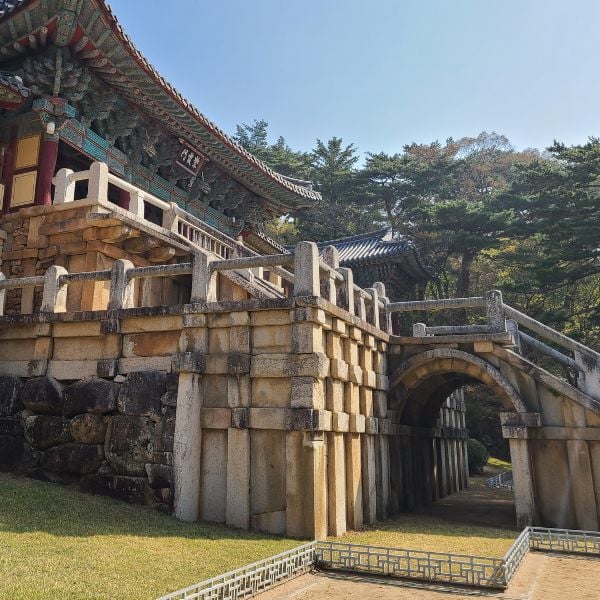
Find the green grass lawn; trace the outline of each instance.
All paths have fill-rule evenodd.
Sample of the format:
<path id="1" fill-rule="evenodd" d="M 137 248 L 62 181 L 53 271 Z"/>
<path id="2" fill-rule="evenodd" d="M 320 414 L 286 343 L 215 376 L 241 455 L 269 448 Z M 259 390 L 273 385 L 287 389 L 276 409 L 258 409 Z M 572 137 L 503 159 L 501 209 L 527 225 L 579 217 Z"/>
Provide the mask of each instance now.
<path id="1" fill-rule="evenodd" d="M 203 523 L 185 524 L 145 507 L 133 506 L 107 498 L 85 494 L 71 488 L 0 474 L 0 598 L 21 599 L 150 599 L 297 546 L 300 542 Z"/>

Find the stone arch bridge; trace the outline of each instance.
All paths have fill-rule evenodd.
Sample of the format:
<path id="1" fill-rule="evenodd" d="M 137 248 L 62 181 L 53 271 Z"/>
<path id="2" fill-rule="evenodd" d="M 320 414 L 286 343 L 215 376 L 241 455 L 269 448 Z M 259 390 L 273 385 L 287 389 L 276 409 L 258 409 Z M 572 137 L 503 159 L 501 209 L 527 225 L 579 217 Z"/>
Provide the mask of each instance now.
<path id="1" fill-rule="evenodd" d="M 354 285 L 352 270 L 340 268 L 333 247 L 319 253 L 316 244 L 301 242 L 292 254 L 242 257 L 229 247 L 225 257 L 194 245 L 191 262 L 137 267 L 125 259 L 115 259 L 108 270 L 72 273 L 53 265 L 40 276 L 0 280 L 0 308 L 7 290 L 21 289 L 24 297 L 39 297 L 39 309 L 0 316 L 0 468 L 74 482 L 89 490 L 161 505 L 185 521 L 201 519 L 297 537 L 323 537 L 352 529 L 462 489 L 467 484 L 466 435 L 461 387 L 474 380 L 485 384 L 502 400 L 502 432 L 510 442 L 518 523 L 596 530 L 600 514 L 600 355 L 504 304 L 498 291 L 482 297 L 434 301 L 389 303 L 381 282 L 366 290 Z M 418 321 L 409 336 L 391 331 L 395 312 L 406 318 L 432 311 L 481 311 L 480 325 L 430 327 Z M 177 303 L 151 302 L 147 282 L 162 279 L 178 285 Z M 218 293 L 227 278 L 261 294 L 219 301 Z M 127 218 L 124 210 L 103 204 L 98 210 L 110 224 Z M 523 346 L 544 359 L 538 364 L 523 356 Z M 92 311 L 76 307 L 79 298 L 91 299 Z"/>

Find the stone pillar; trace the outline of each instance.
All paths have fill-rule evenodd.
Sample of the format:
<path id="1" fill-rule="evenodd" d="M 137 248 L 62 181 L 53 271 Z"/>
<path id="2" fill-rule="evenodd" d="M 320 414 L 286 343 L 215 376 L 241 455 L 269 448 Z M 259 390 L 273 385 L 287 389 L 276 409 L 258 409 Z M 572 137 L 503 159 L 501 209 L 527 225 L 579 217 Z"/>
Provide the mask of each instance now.
<path id="1" fill-rule="evenodd" d="M 327 472 L 325 460 L 324 434 L 310 432 L 292 431 L 287 433 L 286 442 L 286 535 L 299 538 L 324 539 L 328 534 L 327 519 L 327 503 L 326 480 Z"/>
<path id="2" fill-rule="evenodd" d="M 295 248 L 294 261 L 294 296 L 320 296 L 320 284 L 319 255 L 317 245 L 313 242 L 308 242 L 304 241 L 297 244 Z"/>
<path id="3" fill-rule="evenodd" d="M 67 283 L 60 280 L 61 276 L 68 274 L 66 268 L 55 265 L 51 265 L 46 271 L 44 278 L 44 282 L 41 312 L 56 313 L 66 312 L 67 288 Z"/>
<path id="4" fill-rule="evenodd" d="M 337 304 L 337 293 L 336 282 L 332 274 L 330 274 L 323 278 L 320 288 L 322 297 L 328 300 L 333 304 Z M 333 246 L 328 246 L 323 249 L 323 262 L 333 269 L 337 269 L 339 266 L 339 255 L 337 249 Z"/>
<path id="5" fill-rule="evenodd" d="M 528 441 L 526 437 L 518 438 L 509 438 L 514 487 L 515 506 L 517 519 L 517 525 L 521 528 L 528 526 L 535 525 L 538 521 L 534 487 L 533 475 L 528 448 Z"/>
<path id="6" fill-rule="evenodd" d="M 190 302 L 214 302 L 217 298 L 217 278 L 216 273 L 213 273 L 210 266 L 211 261 L 208 254 L 200 251 L 192 255 L 192 286 Z"/>
<path id="7" fill-rule="evenodd" d="M 338 291 L 338 295 L 339 305 L 351 314 L 355 314 L 354 282 L 352 270 L 347 268 L 339 268 L 339 272 L 344 277 L 344 282 Z"/>
<path id="8" fill-rule="evenodd" d="M 134 281 L 128 277 L 128 271 L 134 268 L 133 262 L 127 260 L 119 259 L 114 262 L 111 271 L 111 276 L 108 309 L 115 309 L 130 308 L 134 306 Z"/>
<path id="9" fill-rule="evenodd" d="M 107 201 L 108 193 L 108 183 L 109 171 L 107 163 L 95 162 L 90 165 L 90 171 L 88 183 L 88 193 L 87 197 L 89 200 L 102 201 Z"/>
<path id="10" fill-rule="evenodd" d="M 346 505 L 347 525 L 349 529 L 358 530 L 362 529 L 363 525 L 363 507 L 361 473 L 361 449 L 360 434 L 354 433 L 347 433 L 345 437 L 346 471 Z"/>
<path id="11" fill-rule="evenodd" d="M 492 332 L 502 332 L 506 331 L 506 320 L 504 315 L 502 293 L 497 290 L 492 290 L 486 293 L 486 310 L 488 325 Z"/>
<path id="12" fill-rule="evenodd" d="M 362 473 L 362 486 L 363 514 L 364 524 L 368 525 L 374 523 L 377 519 L 377 484 L 381 484 L 381 474 L 377 468 L 376 455 L 376 443 L 374 435 L 365 434 L 361 436 L 361 447 L 362 455 L 361 459 Z"/>
<path id="13" fill-rule="evenodd" d="M 52 135 L 44 134 L 39 153 L 38 170 L 36 184 L 34 205 L 52 205 L 52 200 L 51 187 L 56 168 L 58 153 L 58 135 L 54 134 Z"/>
<path id="14" fill-rule="evenodd" d="M 377 471 L 377 484 L 376 488 L 377 498 L 377 519 L 384 520 L 389 515 L 390 491 L 390 474 L 389 451 L 389 439 L 387 435 L 379 434 L 376 438 L 375 443 Z"/>
<path id="15" fill-rule="evenodd" d="M 173 370 L 179 374 L 173 456 L 174 500 L 174 514 L 176 518 L 185 521 L 195 521 L 199 518 L 200 498 L 201 436 L 202 381 L 200 373 L 203 369 L 201 363 L 202 357 L 194 352 L 175 355 L 173 363 Z"/>
<path id="16" fill-rule="evenodd" d="M 578 388 L 593 398 L 600 401 L 600 361 L 579 351 L 575 351 L 574 356 L 577 363 L 581 369 L 579 373 L 578 382 Z"/>
<path id="17" fill-rule="evenodd" d="M 343 535 L 346 531 L 346 485 L 345 462 L 344 434 L 340 432 L 327 432 L 327 439 L 328 448 L 327 457 L 328 499 L 328 529 L 329 535 L 338 536 Z"/>

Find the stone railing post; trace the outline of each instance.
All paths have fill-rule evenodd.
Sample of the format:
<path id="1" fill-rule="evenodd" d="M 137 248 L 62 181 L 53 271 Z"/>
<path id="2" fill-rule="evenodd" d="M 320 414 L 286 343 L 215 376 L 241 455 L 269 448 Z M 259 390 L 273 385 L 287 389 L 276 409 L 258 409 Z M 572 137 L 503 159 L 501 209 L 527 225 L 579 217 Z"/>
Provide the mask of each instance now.
<path id="1" fill-rule="evenodd" d="M 193 254 L 192 263 L 193 267 L 192 278 L 192 286 L 190 302 L 213 302 L 217 300 L 217 289 L 216 291 L 217 273 L 212 272 L 210 263 L 212 262 L 208 255 L 201 252 Z"/>
<path id="2" fill-rule="evenodd" d="M 59 313 L 66 312 L 67 290 L 67 282 L 60 283 L 60 277 L 68 274 L 66 269 L 60 266 L 52 265 L 47 270 L 44 276 L 43 296 L 42 297 L 41 312 L 52 313 Z"/>
<path id="3" fill-rule="evenodd" d="M 600 401 L 600 361 L 594 360 L 593 358 L 578 351 L 574 351 L 574 357 L 580 369 L 578 376 L 578 380 L 577 384 L 578 388 L 596 400 Z"/>
<path id="4" fill-rule="evenodd" d="M 506 321 L 503 308 L 503 304 L 502 293 L 498 290 L 491 290 L 486 293 L 486 306 L 487 322 L 490 329 L 494 333 L 506 331 Z"/>
<path id="5" fill-rule="evenodd" d="M 169 203 L 170 206 L 168 210 L 163 211 L 162 227 L 172 232 L 177 233 L 177 223 L 176 204 L 172 202 Z"/>
<path id="6" fill-rule="evenodd" d="M 109 169 L 107 164 L 102 162 L 93 162 L 90 167 L 90 171 L 88 183 L 88 191 L 87 200 L 103 201 L 107 201 L 108 197 L 108 185 Z"/>
<path id="7" fill-rule="evenodd" d="M 355 314 L 354 284 L 352 269 L 346 268 L 339 268 L 338 271 L 344 279 L 344 281 L 338 292 L 338 297 L 340 306 L 351 314 Z"/>
<path id="8" fill-rule="evenodd" d="M 426 324 L 424 323 L 417 323 L 413 324 L 413 337 L 423 337 L 427 336 L 426 329 Z"/>
<path id="9" fill-rule="evenodd" d="M 108 309 L 115 309 L 132 308 L 134 305 L 134 281 L 129 279 L 128 271 L 134 268 L 133 262 L 127 260 L 119 259 L 114 262 L 111 271 L 111 276 Z"/>
<path id="10" fill-rule="evenodd" d="M 140 189 L 130 193 L 129 207 L 128 210 L 139 218 L 144 219 L 145 212 L 144 195 Z"/>
<path id="11" fill-rule="evenodd" d="M 383 302 L 384 306 L 379 311 L 379 325 L 381 329 L 389 333 L 392 333 L 392 328 L 391 313 L 389 313 L 387 306 L 389 304 L 389 300 L 386 295 L 386 291 L 384 283 L 380 282 L 374 282 L 373 287 L 377 292 L 380 300 Z"/>
<path id="12" fill-rule="evenodd" d="M 365 290 L 371 297 L 371 301 L 367 304 L 367 321 L 375 327 L 379 328 L 380 324 L 379 317 L 379 295 L 377 290 L 373 287 Z"/>
<path id="13" fill-rule="evenodd" d="M 4 315 L 5 306 L 6 294 L 6 290 L 1 288 L 0 293 L 0 316 Z M 0 273 L 0 282 L 1 282 L 6 280 L 6 276 L 1 272 Z"/>
<path id="14" fill-rule="evenodd" d="M 301 241 L 295 246 L 294 261 L 294 296 L 320 296 L 320 281 L 319 254 L 317 246 L 314 242 Z"/>
<path id="15" fill-rule="evenodd" d="M 55 187 L 53 204 L 57 205 L 74 201 L 75 193 L 75 182 L 71 180 L 71 175 L 73 175 L 74 171 L 66 168 L 62 168 L 57 173 L 55 177 Z"/>
<path id="16" fill-rule="evenodd" d="M 335 305 L 337 301 L 337 296 L 336 281 L 333 274 L 330 273 L 326 275 L 321 283 L 321 295 Z M 339 254 L 337 249 L 333 246 L 324 247 L 322 261 L 333 269 L 339 269 Z"/>
<path id="17" fill-rule="evenodd" d="M 521 342 L 519 332 L 518 324 L 515 320 L 507 319 L 506 322 L 506 331 L 512 334 L 515 344 L 514 350 L 519 354 L 523 353 L 522 352 Z"/>

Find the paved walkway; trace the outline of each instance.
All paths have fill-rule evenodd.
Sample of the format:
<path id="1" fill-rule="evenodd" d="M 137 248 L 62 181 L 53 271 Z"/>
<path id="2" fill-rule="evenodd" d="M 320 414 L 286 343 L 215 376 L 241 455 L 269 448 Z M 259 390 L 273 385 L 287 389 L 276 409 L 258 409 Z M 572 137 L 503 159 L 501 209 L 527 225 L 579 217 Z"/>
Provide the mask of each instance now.
<path id="1" fill-rule="evenodd" d="M 420 583 L 381 577 L 370 577 L 342 573 L 328 572 L 309 574 L 296 579 L 259 596 L 260 600 L 338 600 L 350 598 L 365 598 L 381 600 L 471 600 L 476 597 L 495 598 L 505 600 L 598 600 L 600 596 L 598 577 L 600 570 L 600 558 L 584 557 L 531 552 L 527 555 L 508 589 L 504 592 Z"/>

